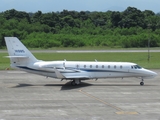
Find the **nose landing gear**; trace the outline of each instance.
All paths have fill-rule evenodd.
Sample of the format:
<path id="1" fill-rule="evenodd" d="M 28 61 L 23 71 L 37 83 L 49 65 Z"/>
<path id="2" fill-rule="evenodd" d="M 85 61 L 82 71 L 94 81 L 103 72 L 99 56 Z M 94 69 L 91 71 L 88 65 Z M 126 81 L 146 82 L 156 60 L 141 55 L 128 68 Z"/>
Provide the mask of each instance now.
<path id="1" fill-rule="evenodd" d="M 140 83 L 141 86 L 145 85 L 144 84 L 143 80 L 144 82 L 143 78 L 142 81 Z"/>

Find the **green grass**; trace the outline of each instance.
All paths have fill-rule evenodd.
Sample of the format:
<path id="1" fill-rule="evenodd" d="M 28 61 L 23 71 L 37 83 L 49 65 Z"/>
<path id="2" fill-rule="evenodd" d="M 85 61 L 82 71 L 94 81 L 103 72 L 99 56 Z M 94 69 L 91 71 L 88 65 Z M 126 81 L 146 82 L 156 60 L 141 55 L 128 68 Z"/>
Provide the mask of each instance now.
<path id="1" fill-rule="evenodd" d="M 48 61 L 61 60 L 67 59 L 65 60 L 70 61 L 94 61 L 96 59 L 98 61 L 104 61 L 108 62 L 112 61 L 119 62 L 131 62 L 136 63 L 145 68 L 152 69 L 160 69 L 160 54 L 159 52 L 151 53 L 150 61 L 148 63 L 148 53 L 141 53 L 137 52 L 139 53 L 34 53 L 37 59 Z M 10 62 L 8 58 L 3 58 L 3 56 L 7 56 L 7 53 L 0 53 L 0 69 L 3 70 L 9 67 L 10 66 Z"/>
<path id="2" fill-rule="evenodd" d="M 4 58 L 4 56 L 8 56 L 8 54 L 6 53 L 0 53 L 0 70 L 4 70 L 9 67 L 10 67 L 10 60 L 8 58 Z"/>

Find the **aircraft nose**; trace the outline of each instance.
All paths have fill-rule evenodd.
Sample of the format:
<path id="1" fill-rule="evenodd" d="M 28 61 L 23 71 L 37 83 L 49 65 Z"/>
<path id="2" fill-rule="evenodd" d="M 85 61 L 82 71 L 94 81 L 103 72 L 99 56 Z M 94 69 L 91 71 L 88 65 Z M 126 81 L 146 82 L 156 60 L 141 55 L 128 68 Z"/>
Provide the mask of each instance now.
<path id="1" fill-rule="evenodd" d="M 151 73 L 154 75 L 152 76 L 157 76 L 157 73 L 155 72 Z"/>
<path id="2" fill-rule="evenodd" d="M 147 79 L 151 78 L 155 78 L 153 77 L 157 76 L 157 73 L 150 70 L 145 69 L 145 78 L 149 78 Z"/>
<path id="3" fill-rule="evenodd" d="M 150 75 L 154 77 L 157 76 L 157 73 L 152 71 L 150 71 Z"/>

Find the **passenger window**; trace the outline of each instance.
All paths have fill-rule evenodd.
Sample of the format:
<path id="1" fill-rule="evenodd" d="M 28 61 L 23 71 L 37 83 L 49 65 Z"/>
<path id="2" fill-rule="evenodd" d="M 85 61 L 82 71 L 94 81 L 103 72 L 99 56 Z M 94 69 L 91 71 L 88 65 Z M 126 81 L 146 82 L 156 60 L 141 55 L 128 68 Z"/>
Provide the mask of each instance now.
<path id="1" fill-rule="evenodd" d="M 104 65 L 102 65 L 102 68 L 104 68 Z"/>
<path id="2" fill-rule="evenodd" d="M 122 65 L 120 67 L 122 70 Z"/>
<path id="3" fill-rule="evenodd" d="M 92 68 L 92 65 L 90 65 L 90 68 Z"/>
<path id="4" fill-rule="evenodd" d="M 108 65 L 108 68 L 110 68 L 110 65 Z"/>
<path id="5" fill-rule="evenodd" d="M 79 68 L 79 65 L 77 65 L 77 68 Z"/>
<path id="6" fill-rule="evenodd" d="M 116 69 L 116 65 L 114 65 L 115 70 Z"/>
<path id="7" fill-rule="evenodd" d="M 84 68 L 86 68 L 86 65 L 84 65 Z"/>
<path id="8" fill-rule="evenodd" d="M 98 68 L 98 65 L 96 65 L 96 68 Z"/>

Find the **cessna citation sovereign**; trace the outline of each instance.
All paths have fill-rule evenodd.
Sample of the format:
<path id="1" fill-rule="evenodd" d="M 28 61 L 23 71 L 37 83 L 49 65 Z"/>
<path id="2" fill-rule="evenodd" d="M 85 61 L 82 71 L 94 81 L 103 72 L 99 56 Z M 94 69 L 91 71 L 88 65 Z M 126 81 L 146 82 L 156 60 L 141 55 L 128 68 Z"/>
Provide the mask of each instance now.
<path id="1" fill-rule="evenodd" d="M 97 62 L 95 59 L 95 62 L 91 62 L 81 61 L 83 62 L 75 61 L 65 61 L 67 60 L 61 61 L 44 61 L 36 59 L 30 51 L 22 44 L 18 38 L 14 37 L 5 37 L 5 41 L 8 49 L 9 56 L 5 56 L 9 58 L 10 58 L 11 66 L 13 68 L 23 70 L 27 72 L 49 77 L 55 78 L 63 80 L 72 80 L 71 85 L 78 85 L 83 80 L 93 79 L 110 78 L 118 78 L 133 77 L 140 78 L 141 80 L 140 85 L 144 85 L 144 79 L 151 78 L 155 77 L 158 74 L 154 72 L 143 68 L 134 63 L 124 62 Z"/>

